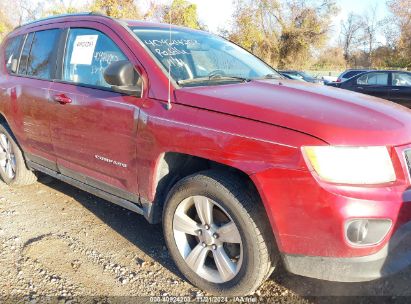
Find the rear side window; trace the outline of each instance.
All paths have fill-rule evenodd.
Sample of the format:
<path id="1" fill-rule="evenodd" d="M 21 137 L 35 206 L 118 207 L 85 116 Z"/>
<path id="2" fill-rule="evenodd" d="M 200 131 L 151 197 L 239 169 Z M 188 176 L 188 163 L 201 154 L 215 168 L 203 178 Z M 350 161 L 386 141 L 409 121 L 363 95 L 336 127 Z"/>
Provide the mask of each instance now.
<path id="1" fill-rule="evenodd" d="M 348 79 L 353 77 L 361 73 L 365 72 L 367 71 L 350 71 L 343 75 L 343 78 L 347 78 Z"/>
<path id="2" fill-rule="evenodd" d="M 34 36 L 34 33 L 31 33 L 27 35 L 25 40 L 24 45 L 21 56 L 18 70 L 18 74 L 21 75 L 25 75 L 27 71 L 27 67 L 30 51 Z"/>
<path id="3" fill-rule="evenodd" d="M 388 84 L 388 73 L 368 73 L 362 76 L 357 79 L 357 84 L 362 85 L 376 85 L 387 86 Z"/>
<path id="4" fill-rule="evenodd" d="M 7 43 L 5 50 L 5 63 L 7 70 L 9 73 L 13 73 L 17 72 L 17 66 L 20 53 L 21 45 L 23 40 L 23 36 L 18 36 L 10 39 Z M 14 71 L 12 70 L 15 69 Z"/>
<path id="5" fill-rule="evenodd" d="M 64 62 L 63 80 L 65 81 L 93 86 L 99 87 L 112 88 L 104 79 L 104 71 L 111 63 L 127 59 L 118 46 L 107 36 L 101 32 L 91 29 L 85 29 L 78 28 L 70 30 L 68 37 L 67 46 Z"/>
<path id="6" fill-rule="evenodd" d="M 36 32 L 32 43 L 30 55 L 27 66 L 27 75 L 42 79 L 51 79 L 53 76 L 53 68 L 55 67 L 56 59 L 54 55 L 56 49 L 60 31 L 61 30 L 55 29 L 51 30 L 48 30 Z"/>

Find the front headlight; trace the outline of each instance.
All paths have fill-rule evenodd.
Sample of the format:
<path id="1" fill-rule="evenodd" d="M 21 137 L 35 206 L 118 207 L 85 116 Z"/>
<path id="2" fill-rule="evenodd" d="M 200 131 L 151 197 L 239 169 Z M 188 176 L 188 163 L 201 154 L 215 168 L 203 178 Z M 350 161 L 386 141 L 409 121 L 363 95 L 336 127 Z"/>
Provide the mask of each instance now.
<path id="1" fill-rule="evenodd" d="M 396 177 L 392 162 L 387 147 L 347 147 L 325 146 L 312 147 L 303 147 L 302 149 L 306 159 L 309 164 L 315 171 L 322 180 L 333 183 L 350 184 L 354 185 L 365 184 L 369 185 L 386 183 L 395 181 Z"/>

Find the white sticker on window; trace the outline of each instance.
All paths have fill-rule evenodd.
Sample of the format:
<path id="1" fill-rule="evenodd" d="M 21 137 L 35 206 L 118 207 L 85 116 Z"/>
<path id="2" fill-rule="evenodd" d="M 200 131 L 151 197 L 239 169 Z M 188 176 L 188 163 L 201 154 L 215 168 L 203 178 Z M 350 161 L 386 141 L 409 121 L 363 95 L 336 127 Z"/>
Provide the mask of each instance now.
<path id="1" fill-rule="evenodd" d="M 77 36 L 75 40 L 71 58 L 70 64 L 91 65 L 92 63 L 94 53 L 98 38 L 98 35 L 80 35 L 82 36 Z"/>

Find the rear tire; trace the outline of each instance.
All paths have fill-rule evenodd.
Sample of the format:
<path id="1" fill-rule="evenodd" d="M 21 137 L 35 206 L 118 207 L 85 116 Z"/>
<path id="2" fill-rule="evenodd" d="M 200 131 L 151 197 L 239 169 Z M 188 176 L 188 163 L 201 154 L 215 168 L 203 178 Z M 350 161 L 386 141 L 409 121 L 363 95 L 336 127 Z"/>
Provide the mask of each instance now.
<path id="1" fill-rule="evenodd" d="M 177 183 L 169 193 L 163 213 L 163 226 L 166 242 L 170 252 L 178 268 L 191 283 L 201 289 L 214 295 L 225 296 L 242 296 L 252 294 L 271 274 L 278 259 L 278 255 L 271 227 L 263 206 L 256 192 L 248 187 L 246 182 L 234 175 L 223 172 L 210 170 L 187 177 Z"/>
<path id="2" fill-rule="evenodd" d="M 10 186 L 23 186 L 32 184 L 37 181 L 37 177 L 32 171 L 27 168 L 23 154 L 23 153 L 16 141 L 13 134 L 8 126 L 4 124 L 0 124 L 0 177 L 3 182 Z"/>

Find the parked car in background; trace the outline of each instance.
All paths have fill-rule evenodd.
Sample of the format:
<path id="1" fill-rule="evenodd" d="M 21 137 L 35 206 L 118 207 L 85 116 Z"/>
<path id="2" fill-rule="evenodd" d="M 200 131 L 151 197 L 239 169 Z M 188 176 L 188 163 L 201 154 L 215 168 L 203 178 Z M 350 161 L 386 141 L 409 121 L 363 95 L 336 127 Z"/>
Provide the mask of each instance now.
<path id="1" fill-rule="evenodd" d="M 365 69 L 350 69 L 345 71 L 337 78 L 336 82 L 340 83 L 345 81 L 353 77 L 362 73 L 370 71 L 371 70 Z"/>
<path id="2" fill-rule="evenodd" d="M 302 71 L 291 70 L 287 70 L 285 71 L 281 71 L 279 72 L 283 75 L 287 75 L 291 77 L 294 77 L 299 78 L 307 82 L 320 84 L 324 84 L 324 81 L 320 79 L 316 78 L 311 75 L 307 73 Z"/>
<path id="3" fill-rule="evenodd" d="M 286 78 L 291 80 L 295 80 L 299 81 L 306 82 L 301 76 L 297 76 L 292 74 L 289 74 L 284 72 L 280 72 L 280 74 Z"/>
<path id="4" fill-rule="evenodd" d="M 338 79 L 338 77 L 336 76 L 322 76 L 322 80 L 324 81 L 324 84 L 328 84 L 332 82 L 336 82 Z"/>
<path id="5" fill-rule="evenodd" d="M 328 85 L 337 87 L 370 95 L 389 100 L 403 105 L 407 107 L 411 108 L 411 73 L 403 71 L 372 71 L 370 72 L 362 73 L 342 83 L 333 83 Z"/>

